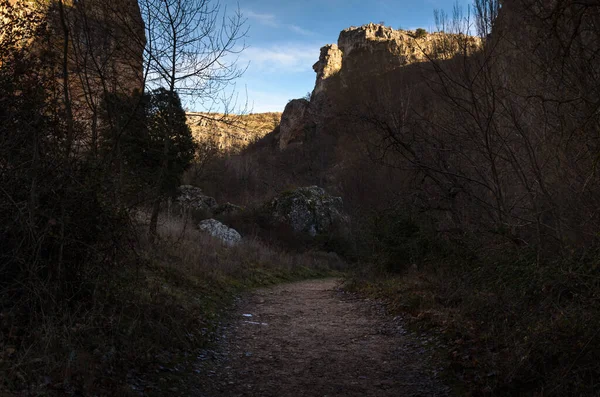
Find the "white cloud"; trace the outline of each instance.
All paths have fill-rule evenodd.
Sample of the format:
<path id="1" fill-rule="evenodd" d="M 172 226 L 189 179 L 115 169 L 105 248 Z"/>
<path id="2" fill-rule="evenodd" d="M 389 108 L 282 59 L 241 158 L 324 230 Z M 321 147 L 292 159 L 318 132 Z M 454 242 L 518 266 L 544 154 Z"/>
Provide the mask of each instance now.
<path id="1" fill-rule="evenodd" d="M 250 62 L 249 70 L 253 71 L 270 72 L 283 72 L 287 73 L 296 72 L 310 71 L 313 64 L 318 60 L 320 45 L 293 44 L 287 45 L 280 45 L 268 47 L 251 47 L 246 49 L 241 55 L 241 59 L 245 62 Z"/>
<path id="2" fill-rule="evenodd" d="M 272 14 L 260 13 L 255 12 L 251 10 L 246 9 L 242 10 L 242 14 L 248 18 L 257 22 L 262 25 L 271 27 L 275 28 L 279 28 L 284 27 L 296 33 L 306 36 L 310 36 L 314 35 L 314 32 L 302 28 L 296 25 L 292 24 L 283 24 L 278 20 L 276 15 Z"/>
<path id="3" fill-rule="evenodd" d="M 242 10 L 242 14 L 250 19 L 254 20 L 263 25 L 274 27 L 279 27 L 280 25 L 275 15 L 273 14 L 267 14 L 257 13 L 250 10 Z"/>
<path id="4" fill-rule="evenodd" d="M 292 31 L 305 36 L 313 36 L 314 34 L 314 32 L 304 29 L 296 25 L 288 25 L 288 28 Z"/>

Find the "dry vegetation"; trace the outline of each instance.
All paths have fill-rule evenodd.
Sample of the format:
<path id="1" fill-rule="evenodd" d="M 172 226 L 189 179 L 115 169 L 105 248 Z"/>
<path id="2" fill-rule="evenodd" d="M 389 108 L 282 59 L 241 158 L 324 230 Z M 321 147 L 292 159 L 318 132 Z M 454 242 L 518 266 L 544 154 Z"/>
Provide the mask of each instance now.
<path id="1" fill-rule="evenodd" d="M 385 73 L 354 88 L 339 99 L 321 134 L 282 152 L 277 150 L 276 113 L 225 118 L 221 115 L 195 114 L 189 122 L 200 136 L 217 133 L 217 140 L 205 140 L 184 178 L 218 200 L 249 207 L 239 216 L 226 221 L 245 233 L 245 243 L 227 249 L 179 219 L 160 219 L 155 244 L 147 240 L 145 220 L 131 216 L 149 198 L 159 204 L 170 193 L 160 182 L 179 183 L 179 171 L 166 178 L 168 158 L 137 164 L 140 145 L 126 146 L 132 118 L 112 119 L 119 129 L 105 131 L 108 145 L 87 157 L 67 143 L 84 130 L 65 109 L 60 89 L 44 73 L 38 60 L 25 59 L 17 45 L 0 47 L 0 97 L 6 106 L 0 107 L 0 259 L 0 393 L 128 395 L 132 378 L 167 368 L 194 369 L 193 352 L 211 342 L 219 319 L 237 292 L 280 281 L 323 275 L 344 268 L 338 255 L 354 262 L 354 272 L 347 288 L 389 301 L 392 310 L 409 314 L 415 327 L 441 329 L 449 347 L 445 353 L 453 364 L 447 374 L 459 395 L 594 395 L 599 391 L 600 309 L 598 136 L 600 129 L 600 79 L 597 56 L 600 39 L 600 5 L 572 0 L 519 0 L 503 2 L 502 13 L 495 0 L 478 0 L 476 24 L 484 44 L 480 52 L 472 55 L 463 44 L 465 21 L 458 12 L 452 22 L 438 12 L 438 23 L 457 34 L 444 36 L 428 62 Z M 261 230 L 258 203 L 287 188 L 316 184 L 342 196 L 353 221 L 349 241 L 321 245 L 337 254 L 310 251 L 320 243 L 302 241 L 283 230 Z M 164 387 L 183 387 L 186 377 L 168 375 L 166 384 L 147 383 L 149 393 L 164 393 Z M 443 56 L 445 49 L 465 48 L 464 56 Z M 278 239 L 290 244 L 293 254 L 275 246 Z M 174 131 L 168 128 L 155 142 Z"/>
<path id="2" fill-rule="evenodd" d="M 96 61 L 96 52 L 80 51 L 79 46 L 101 38 L 103 45 L 94 47 L 98 52 L 118 43 L 122 49 L 141 44 L 128 34 L 131 43 L 116 42 L 104 36 L 111 30 L 77 23 L 90 16 L 81 2 L 50 2 L 50 21 L 44 8 L 38 10 L 33 2 L 0 0 L 0 227 L 0 395 L 137 395 L 141 392 L 162 396 L 176 386 L 186 396 L 186 374 L 192 376 L 198 351 L 214 341 L 217 323 L 236 295 L 249 288 L 298 278 L 317 277 L 343 265 L 337 256 L 313 252 L 289 254 L 248 237 L 240 246 L 229 248 L 203 236 L 177 218 L 164 223 L 161 206 L 180 184 L 183 171 L 189 167 L 196 150 L 175 85 L 137 95 L 120 91 Z M 214 62 L 236 42 L 243 21 L 228 19 L 228 41 L 208 40 L 212 46 L 195 59 L 198 63 L 185 62 L 187 76 L 202 69 L 202 84 L 215 80 L 220 84 L 237 75 L 232 67 L 212 68 L 208 76 L 200 62 Z M 178 18 L 187 18 L 185 24 L 170 23 L 185 27 L 188 36 L 184 43 L 193 43 L 190 18 L 202 14 L 203 40 L 218 26 L 217 11 L 211 2 L 179 1 Z M 178 42 L 172 43 L 159 30 L 166 25 L 155 23 L 151 34 L 164 39 L 159 45 L 190 55 Z M 142 70 L 140 53 L 131 59 L 114 61 L 131 72 Z M 176 4 L 147 0 L 154 17 L 161 17 L 160 8 Z M 154 62 L 165 61 L 160 53 L 146 54 Z M 259 116 L 250 123 L 253 128 L 268 122 Z M 51 31 L 58 47 L 46 45 Z M 83 101 L 70 95 L 83 92 L 88 96 Z M 170 81 L 178 82 L 178 70 Z M 139 217 L 141 209 L 151 216 Z M 113 52 L 99 54 L 109 59 Z"/>
<path id="3" fill-rule="evenodd" d="M 454 21 L 441 12 L 436 15 L 444 30 L 459 34 L 446 36 L 436 49 L 465 48 L 465 53 L 454 58 L 432 54 L 428 62 L 387 73 L 333 97 L 334 109 L 320 128 L 324 133 L 284 152 L 273 153 L 274 135 L 270 135 L 238 156 L 215 165 L 226 187 L 222 194 L 251 201 L 267 194 L 269 188 L 317 183 L 342 196 L 353 218 L 354 241 L 350 250 L 341 253 L 356 261 L 357 272 L 351 288 L 389 300 L 396 310 L 412 314 L 418 326 L 433 326 L 444 331 L 449 343 L 448 357 L 454 362 L 448 373 L 462 395 L 595 395 L 598 391 L 600 342 L 598 333 L 600 281 L 598 270 L 599 182 L 597 173 L 599 120 L 598 115 L 599 82 L 597 58 L 600 6 L 568 0 L 545 2 L 526 0 L 505 2 L 499 14 L 498 1 L 476 1 L 479 8 L 475 20 L 456 12 Z M 470 55 L 461 40 L 468 24 L 476 26 L 485 42 L 480 52 Z"/>
<path id="4" fill-rule="evenodd" d="M 420 325 L 433 325 L 445 331 L 450 344 L 451 376 L 460 386 L 458 394 L 482 395 L 595 395 L 598 389 L 600 339 L 595 325 L 599 323 L 600 275 L 598 271 L 598 115 L 596 106 L 598 99 L 597 47 L 599 7 L 568 1 L 539 2 L 525 0 L 507 3 L 500 9 L 495 1 L 478 1 L 480 15 L 475 21 L 486 42 L 480 53 L 442 62 L 434 60 L 412 73 L 420 73 L 422 84 L 396 80 L 377 88 L 361 111 L 348 112 L 358 136 L 369 145 L 369 158 L 388 170 L 402 188 L 387 219 L 379 222 L 373 235 L 377 266 L 357 276 L 354 288 L 391 300 L 397 309 L 412 314 Z M 456 17 L 446 25 L 456 29 L 469 21 Z M 374 269 L 383 270 L 382 279 L 373 278 Z M 394 91 L 405 93 L 393 103 Z M 406 276 L 390 276 L 390 272 Z"/>
<path id="5" fill-rule="evenodd" d="M 418 329 L 441 331 L 447 345 L 440 353 L 452 363 L 445 372 L 457 395 L 595 395 L 597 388 L 596 382 L 598 349 L 596 328 L 589 325 L 600 322 L 597 298 L 598 281 L 578 264 L 539 267 L 535 265 L 532 257 L 505 256 L 495 262 L 490 258 L 471 263 L 461 258 L 437 258 L 401 275 L 391 274 L 374 276 L 378 271 L 370 267 L 371 275 L 363 269 L 353 277 L 347 288 L 387 302 L 392 312 L 407 314 L 412 326 Z"/>
<path id="6" fill-rule="evenodd" d="M 345 266 L 336 255 L 314 252 L 287 254 L 250 237 L 238 246 L 230 248 L 224 246 L 218 241 L 201 233 L 179 217 L 159 222 L 159 241 L 154 246 L 144 237 L 130 241 L 131 250 L 127 258 L 120 258 L 120 268 L 111 274 L 87 281 L 95 286 L 88 301 L 56 307 L 52 311 L 26 313 L 14 308 L 0 309 L 0 392 L 8 395 L 12 392 L 28 395 L 104 394 L 113 395 L 135 395 L 131 386 L 146 387 L 145 393 L 158 395 L 175 386 L 183 392 L 195 383 L 189 379 L 199 364 L 196 360 L 198 352 L 214 343 L 218 325 L 236 296 L 246 289 L 286 281 L 331 275 Z M 20 309 L 25 310 L 31 307 L 27 302 L 21 302 Z M 148 225 L 142 221 L 135 227 L 145 229 Z M 29 322 L 22 322 L 25 315 L 29 317 Z M 167 380 L 158 382 L 159 377 Z"/>

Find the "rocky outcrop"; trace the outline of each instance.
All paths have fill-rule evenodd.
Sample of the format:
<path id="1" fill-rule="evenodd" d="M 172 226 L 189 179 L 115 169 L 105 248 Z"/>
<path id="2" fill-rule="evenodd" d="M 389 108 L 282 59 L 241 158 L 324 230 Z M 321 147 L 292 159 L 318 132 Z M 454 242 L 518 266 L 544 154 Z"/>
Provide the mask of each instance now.
<path id="1" fill-rule="evenodd" d="M 339 36 L 337 46 L 329 45 L 322 48 L 320 58 L 313 68 L 317 73 L 317 78 L 315 90 L 312 94 L 323 92 L 323 82 L 340 72 L 347 87 L 355 79 L 372 79 L 377 76 L 410 64 L 418 63 L 440 58 L 451 58 L 462 50 L 461 45 L 466 47 L 468 52 L 473 52 L 479 48 L 480 42 L 479 38 L 435 32 L 418 36 L 414 31 L 397 30 L 381 25 L 373 23 L 358 27 L 353 27 L 343 30 Z"/>
<path id="2" fill-rule="evenodd" d="M 194 112 L 189 112 L 186 114 L 188 124 L 190 127 L 195 140 L 199 142 L 202 151 L 208 155 L 219 152 L 238 153 L 247 147 L 252 143 L 264 137 L 273 130 L 280 121 L 282 114 L 278 112 L 264 113 L 258 113 L 242 115 L 210 113 Z"/>
<path id="3" fill-rule="evenodd" d="M 360 108 L 368 95 L 378 95 L 371 93 L 377 88 L 393 87 L 391 95 L 398 97 L 398 93 L 394 91 L 397 81 L 403 79 L 397 75 L 406 66 L 435 59 L 450 59 L 465 48 L 470 53 L 476 51 L 480 46 L 480 40 L 473 37 L 435 33 L 419 35 L 412 31 L 396 30 L 382 25 L 372 24 L 346 29 L 340 33 L 337 44 L 330 44 L 321 48 L 319 59 L 313 66 L 316 75 L 316 82 L 309 103 L 294 100 L 289 103 L 282 116 L 279 146 L 281 150 L 287 148 L 290 142 L 301 142 L 304 137 L 302 133 L 304 126 L 310 126 L 308 130 L 316 134 L 332 130 L 331 120 L 350 110 Z"/>
<path id="4" fill-rule="evenodd" d="M 176 198 L 176 202 L 179 206 L 182 213 L 186 213 L 190 210 L 198 210 L 210 212 L 219 206 L 214 198 L 205 195 L 201 189 L 190 185 L 183 185 L 178 188 L 178 195 Z"/>
<path id="5" fill-rule="evenodd" d="M 234 229 L 230 228 L 229 227 L 214 219 L 202 220 L 198 226 L 199 230 L 203 231 L 220 240 L 221 240 L 224 245 L 231 246 L 235 246 L 242 240 L 242 236 Z"/>
<path id="6" fill-rule="evenodd" d="M 9 0 L 10 6 L 22 11 L 27 7 L 34 7 L 39 14 L 38 20 L 41 26 L 47 27 L 41 36 L 23 43 L 31 57 L 41 54 L 57 61 L 57 69 L 48 78 L 58 80 L 56 90 L 63 90 L 62 78 L 65 73 L 68 77 L 68 92 L 73 114 L 79 123 L 85 126 L 95 128 L 98 124 L 98 113 L 107 94 L 130 95 L 136 91 L 142 91 L 144 87 L 143 70 L 143 53 L 146 42 L 144 24 L 137 0 L 104 0 L 64 1 L 61 8 L 58 1 L 50 0 L 41 1 Z M 96 145 L 97 135 L 92 133 L 87 136 L 83 133 L 78 142 L 81 146 Z M 67 61 L 66 70 L 62 70 L 62 61 L 66 57 Z M 58 95 L 62 97 L 63 93 L 53 92 Z"/>
<path id="7" fill-rule="evenodd" d="M 317 79 L 315 87 L 313 91 L 313 95 L 317 95 L 324 90 L 323 82 L 340 72 L 342 68 L 343 56 L 342 50 L 335 44 L 330 44 L 321 48 L 319 60 L 313 65 L 313 69 L 317 75 Z"/>
<path id="8" fill-rule="evenodd" d="M 309 114 L 309 102 L 305 99 L 296 99 L 289 102 L 286 106 L 281 119 L 280 126 L 279 145 L 280 149 L 284 149 L 291 143 L 295 141 L 301 141 L 304 137 L 309 127 L 308 124 L 310 119 Z"/>
<path id="9" fill-rule="evenodd" d="M 337 230 L 346 228 L 348 222 L 348 218 L 343 211 L 343 202 L 341 198 L 332 196 L 326 193 L 324 189 L 316 186 L 304 187 L 282 193 L 273 199 L 267 204 L 266 208 L 268 216 L 273 224 L 282 224 L 287 225 L 294 231 L 298 233 L 303 233 L 313 237 L 320 234 L 325 234 Z"/>

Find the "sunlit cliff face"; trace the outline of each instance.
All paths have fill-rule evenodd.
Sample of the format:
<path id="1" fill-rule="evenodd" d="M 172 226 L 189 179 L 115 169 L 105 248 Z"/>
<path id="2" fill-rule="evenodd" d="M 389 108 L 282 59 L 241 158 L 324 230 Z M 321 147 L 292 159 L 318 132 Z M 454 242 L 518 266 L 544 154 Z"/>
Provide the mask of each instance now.
<path id="1" fill-rule="evenodd" d="M 96 124 L 101 102 L 106 95 L 112 93 L 129 95 L 136 91 L 143 91 L 143 52 L 145 44 L 145 34 L 143 22 L 137 0 L 65 0 L 61 3 L 55 0 L 8 0 L 16 8 L 16 12 L 24 12 L 28 8 L 34 8 L 40 17 L 38 23 L 48 26 L 43 33 L 34 38 L 30 37 L 21 44 L 29 47 L 27 51 L 35 56 L 44 53 L 45 61 L 54 65 L 53 75 L 60 82 L 57 86 L 62 88 L 65 75 L 62 65 L 66 62 L 69 95 L 75 117 L 85 124 Z"/>
<path id="2" fill-rule="evenodd" d="M 353 106 L 364 100 L 368 88 L 378 87 L 383 88 L 388 86 L 390 80 L 399 80 L 410 77 L 403 76 L 401 70 L 407 66 L 435 59 L 443 60 L 453 58 L 456 54 L 465 50 L 470 54 L 481 48 L 480 38 L 442 33 L 433 33 L 418 35 L 412 31 L 397 30 L 381 25 L 371 24 L 345 29 L 340 33 L 337 44 L 330 44 L 321 48 L 319 59 L 313 66 L 316 76 L 316 83 L 310 99 L 310 104 L 294 101 L 287 107 L 282 117 L 279 147 L 284 150 L 291 142 L 300 142 L 306 133 L 307 128 L 318 134 L 328 129 L 326 120 L 343 111 L 344 106 Z"/>
<path id="3" fill-rule="evenodd" d="M 341 72 L 348 79 L 354 79 L 360 75 L 369 78 L 410 64 L 428 61 L 431 57 L 438 58 L 450 58 L 463 49 L 448 43 L 457 43 L 457 40 L 445 40 L 451 36 L 458 36 L 441 33 L 432 33 L 417 37 L 413 31 L 396 30 L 382 25 L 371 24 L 345 29 L 340 33 L 337 44 L 331 44 L 322 48 L 319 60 L 313 67 L 317 75 L 316 85 L 314 95 L 323 91 L 325 82 L 329 78 Z M 467 51 L 474 51 L 482 45 L 478 38 L 465 36 Z"/>

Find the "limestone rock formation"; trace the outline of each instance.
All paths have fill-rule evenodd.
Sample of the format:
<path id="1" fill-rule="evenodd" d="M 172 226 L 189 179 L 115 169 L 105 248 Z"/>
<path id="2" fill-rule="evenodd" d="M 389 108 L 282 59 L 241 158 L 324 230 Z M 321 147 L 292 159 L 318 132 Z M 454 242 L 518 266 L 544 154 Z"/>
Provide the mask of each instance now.
<path id="1" fill-rule="evenodd" d="M 343 53 L 335 43 L 321 47 L 319 60 L 313 65 L 313 69 L 317 74 L 317 80 L 313 95 L 316 95 L 323 91 L 324 88 L 322 83 L 326 80 L 335 75 L 342 69 Z"/>
<path id="2" fill-rule="evenodd" d="M 57 0 L 32 1 L 24 0 L 9 0 L 10 6 L 22 10 L 33 5 L 40 15 L 39 22 L 47 27 L 44 31 L 44 37 L 38 37 L 23 44 L 30 56 L 37 56 L 42 53 L 56 62 L 56 69 L 49 72 L 48 78 L 57 80 L 57 90 L 67 87 L 74 117 L 84 126 L 96 128 L 102 103 L 107 94 L 129 95 L 144 88 L 143 69 L 143 53 L 146 42 L 144 24 L 137 0 L 88 0 L 84 1 L 64 0 L 61 6 Z M 95 131 L 88 136 L 81 136 L 78 143 L 82 146 L 97 145 Z M 67 75 L 67 84 L 63 86 L 62 79 Z M 66 69 L 62 68 L 63 59 L 66 59 Z"/>
<path id="3" fill-rule="evenodd" d="M 279 123 L 282 114 L 278 112 L 264 113 L 259 113 L 242 115 L 194 112 L 188 112 L 186 116 L 193 135 L 203 148 L 210 149 L 220 152 L 238 152 L 242 150 L 252 143 L 262 138 L 273 130 L 275 126 Z"/>
<path id="4" fill-rule="evenodd" d="M 281 119 L 280 126 L 279 145 L 280 149 L 284 149 L 292 142 L 303 139 L 306 132 L 308 120 L 309 101 L 305 99 L 296 99 L 289 102 L 286 106 Z"/>
<path id="5" fill-rule="evenodd" d="M 367 92 L 379 88 L 393 87 L 395 81 L 400 80 L 395 73 L 410 65 L 435 59 L 439 60 L 450 59 L 465 48 L 470 54 L 480 48 L 480 40 L 473 37 L 435 33 L 419 35 L 412 31 L 396 30 L 382 25 L 372 24 L 345 29 L 340 33 L 337 44 L 330 44 L 321 48 L 319 60 L 312 66 L 317 75 L 316 82 L 309 103 L 298 100 L 290 101 L 282 116 L 279 149 L 286 149 L 291 141 L 301 142 L 304 138 L 303 131 L 308 125 L 311 132 L 319 134 L 332 129 L 330 123 L 336 117 L 341 117 L 345 111 L 362 106 Z M 390 89 L 392 96 L 399 94 Z"/>
<path id="6" fill-rule="evenodd" d="M 229 227 L 214 219 L 202 220 L 198 226 L 198 228 L 201 230 L 222 241 L 224 245 L 231 246 L 235 246 L 242 240 L 242 236 L 234 229 L 230 228 Z"/>
<path id="7" fill-rule="evenodd" d="M 184 213 L 190 210 L 194 210 L 211 211 L 217 207 L 217 203 L 215 199 L 204 194 L 202 189 L 189 185 L 183 185 L 178 188 L 178 195 L 176 199 L 177 204 L 181 207 L 181 212 Z"/>
<path id="8" fill-rule="evenodd" d="M 343 202 L 341 198 L 332 196 L 326 193 L 324 189 L 316 186 L 304 187 L 282 193 L 269 202 L 266 207 L 268 215 L 274 224 L 284 224 L 290 226 L 292 230 L 298 233 L 305 233 L 313 237 L 320 234 L 325 234 L 333 231 L 337 228 L 345 228 L 348 222 L 348 218 L 343 211 Z"/>
<path id="9" fill-rule="evenodd" d="M 425 62 L 433 58 L 450 58 L 462 50 L 458 45 L 461 41 L 453 39 L 457 37 L 463 37 L 462 42 L 469 52 L 475 51 L 480 45 L 479 38 L 436 32 L 417 37 L 415 31 L 396 30 L 386 26 L 372 23 L 358 27 L 353 27 L 343 30 L 339 36 L 337 46 L 329 45 L 322 48 L 320 58 L 314 68 L 317 73 L 317 79 L 315 93 L 323 91 L 323 82 L 340 71 L 343 79 L 348 83 L 357 78 L 373 79 L 373 77 L 409 64 Z"/>

